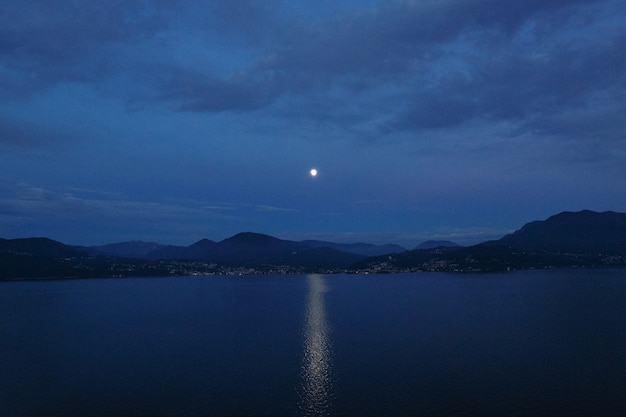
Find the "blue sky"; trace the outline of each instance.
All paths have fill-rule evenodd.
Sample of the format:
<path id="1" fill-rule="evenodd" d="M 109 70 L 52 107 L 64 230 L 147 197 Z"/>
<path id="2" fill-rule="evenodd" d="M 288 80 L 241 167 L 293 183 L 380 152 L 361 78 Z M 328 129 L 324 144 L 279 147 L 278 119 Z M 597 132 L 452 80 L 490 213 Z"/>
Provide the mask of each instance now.
<path id="1" fill-rule="evenodd" d="M 468 244 L 499 237 L 529 222 L 566 210 L 626 211 L 626 8 L 622 0 L 575 1 L 523 0 L 361 1 L 227 0 L 221 1 L 25 1 L 0 3 L 0 238 L 45 236 L 71 244 L 100 244 L 135 239 L 187 245 L 201 238 L 220 240 L 242 231 L 254 231 L 294 240 L 315 238 L 346 242 L 398 243 L 410 248 L 427 239 L 446 239 Z M 320 171 L 316 178 L 308 174 L 313 166 Z"/>

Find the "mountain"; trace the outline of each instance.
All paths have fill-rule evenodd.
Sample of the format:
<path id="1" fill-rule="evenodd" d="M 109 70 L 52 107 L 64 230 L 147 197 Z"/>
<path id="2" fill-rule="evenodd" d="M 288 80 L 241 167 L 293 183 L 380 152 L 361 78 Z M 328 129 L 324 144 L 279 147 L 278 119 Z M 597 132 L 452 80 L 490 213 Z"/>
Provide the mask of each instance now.
<path id="1" fill-rule="evenodd" d="M 415 249 L 432 249 L 440 247 L 459 247 L 461 246 L 453 242 L 445 240 L 427 240 L 416 247 Z"/>
<path id="2" fill-rule="evenodd" d="M 354 254 L 327 247 L 312 247 L 303 243 L 280 239 L 267 235 L 249 232 L 243 232 L 217 243 L 205 239 L 186 247 L 177 247 L 171 246 L 158 250 L 147 255 L 150 260 L 167 259 L 210 262 L 222 265 L 254 268 L 272 266 L 282 266 L 299 267 L 307 269 L 334 268 L 344 268 L 359 260 L 364 259 L 363 255 Z"/>
<path id="3" fill-rule="evenodd" d="M 189 246 L 179 246 L 169 245 L 148 253 L 143 256 L 147 259 L 151 259 L 155 260 L 162 259 L 189 260 L 204 260 L 211 251 L 216 247 L 217 243 L 208 239 L 203 239 Z"/>
<path id="4" fill-rule="evenodd" d="M 381 245 L 377 245 L 362 243 L 346 244 L 315 240 L 307 240 L 299 242 L 311 248 L 324 248 L 322 247 L 330 248 L 350 253 L 366 256 L 378 256 L 403 252 L 407 250 L 403 247 L 398 245 L 389 244 Z"/>
<path id="5" fill-rule="evenodd" d="M 294 242 L 252 232 L 240 233 L 219 242 L 203 239 L 189 246 L 166 246 L 145 242 L 130 242 L 87 248 L 71 247 L 47 238 L 0 239 L 0 279 L 112 277 L 117 276 L 174 276 L 183 275 L 249 273 L 251 268 L 256 273 L 292 273 L 336 271 L 373 272 L 436 271 L 459 271 L 463 272 L 568 267 L 626 266 L 626 214 L 613 212 L 595 212 L 586 210 L 578 212 L 563 212 L 543 220 L 528 223 L 513 233 L 499 239 L 468 247 L 459 247 L 445 241 L 424 242 L 419 249 L 407 251 L 393 245 L 341 244 L 319 241 Z M 382 256 L 365 256 L 369 253 L 382 253 Z"/>
<path id="6" fill-rule="evenodd" d="M 19 239 L 0 239 L 0 253 L 8 254 L 34 256 L 37 257 L 68 257 L 81 256 L 85 254 L 83 251 L 71 248 L 59 242 L 46 238 L 21 238 Z"/>
<path id="7" fill-rule="evenodd" d="M 365 270 L 373 272 L 410 271 L 498 271 L 516 269 L 626 265 L 626 213 L 606 212 L 600 213 L 586 210 L 578 212 L 564 212 L 553 216 L 543 221 L 536 221 L 528 223 L 515 232 L 500 239 L 486 242 L 468 247 L 440 247 L 429 249 L 417 249 L 394 255 L 370 258 L 360 261 L 352 266 L 357 270 Z"/>
<path id="8" fill-rule="evenodd" d="M 576 254 L 593 253 L 602 253 L 620 255 L 626 255 L 626 214 L 609 211 L 600 213 L 587 210 L 577 212 L 563 212 L 550 217 L 546 220 L 532 222 L 525 225 L 517 231 L 498 240 L 485 243 L 492 246 L 503 246 L 526 251 L 544 251 L 556 253 L 572 253 Z"/>
<path id="9" fill-rule="evenodd" d="M 154 242 L 134 241 L 129 241 L 98 246 L 80 247 L 76 247 L 74 248 L 79 249 L 95 255 L 103 255 L 130 258 L 142 258 L 152 252 L 165 248 L 165 246 Z"/>
<path id="10" fill-rule="evenodd" d="M 74 262 L 75 259 L 81 259 L 87 256 L 86 253 L 69 247 L 59 242 L 46 238 L 25 238 L 23 239 L 0 239 L 0 279 L 31 278 L 58 278 L 85 275 L 86 271 Z"/>

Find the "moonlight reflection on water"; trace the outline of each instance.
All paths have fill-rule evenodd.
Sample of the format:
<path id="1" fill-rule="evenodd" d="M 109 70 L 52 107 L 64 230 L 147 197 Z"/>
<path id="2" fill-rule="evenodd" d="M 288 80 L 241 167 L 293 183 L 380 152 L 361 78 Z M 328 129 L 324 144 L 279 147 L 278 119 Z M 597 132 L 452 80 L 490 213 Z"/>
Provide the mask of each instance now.
<path id="1" fill-rule="evenodd" d="M 326 317 L 324 301 L 324 294 L 327 290 L 322 275 L 309 275 L 308 279 L 308 298 L 304 330 L 304 354 L 301 373 L 300 407 L 304 416 L 322 416 L 329 415 L 332 397 L 332 378 L 331 345 L 329 334 L 329 327 Z"/>

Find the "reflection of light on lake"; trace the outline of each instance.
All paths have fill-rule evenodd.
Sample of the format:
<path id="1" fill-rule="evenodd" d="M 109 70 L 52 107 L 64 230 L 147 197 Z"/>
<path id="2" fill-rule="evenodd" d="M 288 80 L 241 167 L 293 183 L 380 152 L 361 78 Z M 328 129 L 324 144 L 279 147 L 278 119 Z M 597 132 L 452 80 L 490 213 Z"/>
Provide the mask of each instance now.
<path id="1" fill-rule="evenodd" d="M 319 416 L 328 415 L 330 408 L 332 381 L 331 347 L 329 335 L 329 327 L 327 323 L 323 296 L 326 291 L 323 277 L 319 275 L 309 275 L 308 280 L 308 299 L 304 330 L 304 355 L 301 373 L 301 410 L 305 416 Z"/>

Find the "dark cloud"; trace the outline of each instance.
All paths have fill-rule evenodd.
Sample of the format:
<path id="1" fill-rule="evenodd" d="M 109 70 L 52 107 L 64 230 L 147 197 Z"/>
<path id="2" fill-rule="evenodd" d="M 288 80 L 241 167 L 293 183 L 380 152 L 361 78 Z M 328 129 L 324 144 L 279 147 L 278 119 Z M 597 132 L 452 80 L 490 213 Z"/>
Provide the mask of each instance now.
<path id="1" fill-rule="evenodd" d="M 0 145 L 5 145 L 23 147 L 30 146 L 42 143 L 42 132 L 35 128 L 21 124 L 16 123 L 9 120 L 4 120 L 0 119 Z"/>
<path id="2" fill-rule="evenodd" d="M 455 127 L 478 118 L 488 122 L 505 120 L 519 122 L 540 119 L 545 121 L 548 117 L 583 106 L 597 94 L 611 89 L 622 90 L 626 87 L 626 55 L 621 37 L 601 45 L 593 44 L 566 50 L 554 51 L 549 55 L 538 58 L 522 55 L 494 57 L 469 70 L 470 74 L 443 78 L 433 87 L 415 91 L 408 103 L 409 110 L 396 121 L 395 128 L 410 130 Z"/>
<path id="3" fill-rule="evenodd" d="M 274 63 L 275 67 L 311 74 L 351 74 L 380 76 L 396 74 L 400 72 L 419 70 L 422 61 L 430 62 L 445 53 L 444 46 L 471 32 L 486 32 L 496 39 L 507 38 L 529 20 L 549 11 L 561 11 L 566 15 L 579 3 L 592 3 L 584 0 L 574 1 L 512 1 L 504 3 L 494 0 L 429 2 L 402 1 L 382 2 L 379 7 L 373 10 L 340 17 L 321 26 L 316 22 L 316 26 L 303 29 L 285 42 L 284 49 L 277 52 Z"/>
<path id="4" fill-rule="evenodd" d="M 333 20 L 292 29 L 287 36 L 264 48 L 256 64 L 248 67 L 235 82 L 198 77 L 187 87 L 168 85 L 163 98 L 181 100 L 181 108 L 194 111 L 253 110 L 269 106 L 282 97 L 289 97 L 287 114 L 347 128 L 369 123 L 373 117 L 381 120 L 379 134 L 460 127 L 472 121 L 509 121 L 518 124 L 541 119 L 545 123 L 548 115 L 582 105 L 597 91 L 622 87 L 626 70 L 623 44 L 624 28 L 596 37 L 597 30 L 602 30 L 604 15 L 621 6 L 614 1 L 517 1 L 504 3 L 495 1 L 453 1 L 432 3 L 397 1 L 383 3 L 377 8 L 356 13 L 338 16 Z M 380 110 L 373 102 L 384 103 L 385 108 L 374 116 L 371 112 Z M 578 34 L 568 38 L 567 31 Z"/>
<path id="5" fill-rule="evenodd" d="M 176 103 L 178 109 L 210 112 L 251 110 L 267 105 L 275 93 L 267 89 L 267 76 L 256 73 L 216 75 L 208 71 L 177 64 L 166 56 L 179 47 L 178 32 L 193 29 L 199 46 L 220 45 L 223 51 L 254 45 L 275 33 L 282 33 L 280 21 L 276 18 L 273 7 L 278 6 L 278 1 L 261 2 L 242 0 L 233 1 L 189 2 L 180 5 L 167 1 L 148 2 L 136 0 L 99 3 L 88 1 L 57 3 L 33 0 L 18 3 L 11 2 L 0 5 L 0 74 L 6 75 L 0 83 L 5 98 L 18 98 L 61 82 L 107 83 L 107 79 L 121 75 L 130 82 L 126 93 L 133 99 L 146 96 Z M 159 46 L 172 48 L 160 56 L 156 50 Z M 216 51 L 203 51 L 199 49 L 198 53 L 216 54 Z M 219 49 L 214 60 L 220 65 Z"/>
<path id="6" fill-rule="evenodd" d="M 266 40 L 283 35 L 291 24 L 288 20 L 280 19 L 281 0 L 274 0 L 259 1 L 255 0 L 230 0 L 228 1 L 212 1 L 206 3 L 207 10 L 203 20 L 203 28 L 209 32 L 214 33 L 223 38 L 233 39 L 242 44 L 263 44 Z"/>
<path id="7" fill-rule="evenodd" d="M 569 39 L 562 40 L 544 33 L 540 43 L 536 34 L 522 34 L 505 43 L 495 46 L 489 44 L 484 52 L 473 56 L 469 62 L 450 62 L 445 75 L 424 77 L 422 83 L 413 83 L 402 103 L 406 110 L 385 128 L 392 130 L 423 130 L 439 128 L 454 128 L 476 120 L 485 122 L 502 121 L 512 122 L 517 128 L 519 123 L 531 130 L 548 128 L 547 121 L 573 109 L 584 108 L 597 95 L 611 90 L 622 91 L 626 86 L 626 53 L 623 47 L 626 36 L 626 32 L 619 32 L 605 37 L 594 37 L 592 25 L 589 37 L 576 41 Z M 479 43 L 465 46 L 468 50 L 480 48 Z M 565 28 L 554 28 L 554 35 Z M 439 65 L 445 67 L 447 62 L 444 58 Z M 606 129 L 598 124 L 597 129 Z"/>
<path id="8" fill-rule="evenodd" d="M 95 46 L 101 43 L 119 41 L 131 41 L 162 28 L 166 25 L 162 12 L 169 9 L 159 10 L 155 4 L 138 0 L 114 1 L 103 3 L 88 1 L 80 1 L 57 3 L 40 0 L 26 0 L 18 3 L 12 2 L 2 5 L 4 25 L 2 30 L 3 52 L 9 54 L 27 56 L 53 61 L 63 59 L 71 59 L 87 52 Z"/>
<path id="9" fill-rule="evenodd" d="M 0 146 L 5 146 L 17 148 L 26 148 L 46 146 L 50 144 L 57 144 L 69 139 L 72 135 L 65 135 L 61 133 L 30 122 L 14 120 L 9 118 L 0 117 Z"/>
<path id="10" fill-rule="evenodd" d="M 121 71 L 134 83 L 127 94 L 141 90 L 144 96 L 173 103 L 178 110 L 201 112 L 246 111 L 267 107 L 283 96 L 301 97 L 304 113 L 311 94 L 344 94 L 344 101 L 377 99 L 367 95 L 385 85 L 395 89 L 398 97 L 392 129 L 456 127 L 476 117 L 511 119 L 523 117 L 529 112 L 579 99 L 595 82 L 607 84 L 624 74 L 622 38 L 605 45 L 570 46 L 552 37 L 574 23 L 593 25 L 593 15 L 587 16 L 588 7 L 619 4 L 611 1 L 509 1 L 486 0 L 430 2 L 401 1 L 381 2 L 376 8 L 338 15 L 332 20 L 304 22 L 281 1 L 257 2 L 252 0 L 189 2 L 177 8 L 170 2 L 125 1 L 100 3 L 88 2 L 54 3 L 33 0 L 0 5 L 5 25 L 0 25 L 0 53 L 5 65 L 23 74 L 10 82 L 36 89 L 54 82 L 73 80 L 94 82 Z M 170 69 L 162 73 L 164 59 L 140 52 L 161 43 L 175 46 L 175 32 L 187 24 L 195 27 L 201 42 L 217 45 L 247 49 L 248 59 L 234 66 L 240 69 L 218 74 L 211 69 L 168 62 Z M 528 22 L 535 22 L 534 40 L 524 43 L 517 42 Z M 533 48 L 542 49 L 555 42 L 543 61 L 530 57 Z M 139 56 L 131 58 L 121 45 L 136 44 Z M 476 57 L 465 56 L 462 45 L 481 51 Z M 328 109 L 339 121 L 344 105 L 338 100 L 338 110 Z M 451 73 L 459 65 L 459 75 L 441 76 L 437 67 Z M 352 123 L 356 117 L 352 113 L 345 123 Z M 607 63 L 599 68 L 589 68 L 600 62 Z M 203 53 L 219 54 L 219 49 Z"/>
<path id="11" fill-rule="evenodd" d="M 198 233 L 196 223 L 199 218 L 204 222 L 223 222 L 231 217 L 204 209 L 200 203 L 161 202 L 126 199 L 97 198 L 40 187 L 26 183 L 17 184 L 15 196 L 0 196 L 0 219 L 10 219 L 17 228 L 13 233 L 17 236 L 21 236 L 32 227 L 35 236 L 45 231 L 48 236 L 69 243 L 78 243 L 70 236 L 77 231 L 86 239 L 95 242 L 115 241 L 120 236 L 137 239 L 143 236 L 135 234 L 140 230 L 147 237 L 154 232 L 156 223 L 159 235 L 165 231 L 187 229 L 191 235 Z M 98 220 L 98 226 L 94 228 L 92 223 L 94 215 Z M 172 238 L 179 239 L 182 236 L 173 233 Z M 4 233 L 12 228 L 4 226 Z M 64 225 L 58 229 L 58 224 Z"/>
<path id="12" fill-rule="evenodd" d="M 161 5 L 137 0 L 102 2 L 83 1 L 65 2 L 51 2 L 43 0 L 26 0 L 18 2 L 3 2 L 0 6 L 0 56 L 5 66 L 22 72 L 31 89 L 36 89 L 62 81 L 93 81 L 99 79 L 117 65 L 115 52 L 107 49 L 121 43 L 137 41 L 164 28 L 167 24 Z"/>
<path id="13" fill-rule="evenodd" d="M 177 111 L 215 113 L 267 110 L 287 123 L 297 120 L 309 130 L 336 128 L 345 134 L 363 138 L 461 128 L 473 123 L 508 122 L 511 136 L 525 130 L 541 135 L 574 135 L 583 139 L 617 135 L 625 123 L 617 116 L 623 109 L 617 104 L 603 107 L 607 113 L 588 112 L 572 120 L 578 109 L 587 109 L 596 95 L 608 90 L 623 90 L 626 83 L 626 32 L 623 27 L 607 30 L 600 19 L 625 9 L 616 1 L 513 1 L 504 3 L 494 0 L 427 2 L 403 1 L 381 2 L 377 7 L 338 15 L 323 21 L 304 21 L 282 1 L 260 2 L 249 0 L 186 3 L 178 9 L 170 2 L 123 1 L 102 3 L 74 2 L 61 4 L 33 0 L 0 5 L 5 25 L 0 25 L 0 73 L 7 75 L 1 83 L 4 95 L 16 97 L 61 81 L 80 81 L 98 85 L 106 92 L 107 78 L 122 74 L 128 85 L 119 90 L 125 99 L 147 105 L 164 101 Z M 200 46 L 206 42 L 207 50 L 197 50 L 220 60 L 220 44 L 227 50 L 244 49 L 246 58 L 221 71 L 218 65 L 189 65 L 155 53 L 155 45 L 177 46 L 176 32 L 192 26 Z M 0 119 L 0 144 L 26 147 L 60 139 L 33 125 Z M 126 48 L 133 44 L 136 57 Z M 582 129 L 579 120 L 590 120 Z"/>
<path id="14" fill-rule="evenodd" d="M 197 112 L 248 111 L 263 107 L 272 102 L 278 95 L 271 82 L 265 83 L 260 80 L 244 77 L 232 77 L 228 79 L 223 79 L 207 74 L 196 71 L 184 70 L 177 68 L 171 68 L 160 73 L 156 99 L 174 103 L 177 110 Z"/>
<path id="15" fill-rule="evenodd" d="M 31 186 L 32 185 L 24 183 L 19 185 L 18 194 L 18 200 L 35 201 L 41 201 L 39 202 L 56 200 L 57 196 L 51 191 L 47 190 L 43 188 Z"/>

